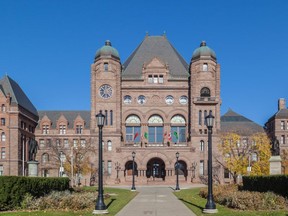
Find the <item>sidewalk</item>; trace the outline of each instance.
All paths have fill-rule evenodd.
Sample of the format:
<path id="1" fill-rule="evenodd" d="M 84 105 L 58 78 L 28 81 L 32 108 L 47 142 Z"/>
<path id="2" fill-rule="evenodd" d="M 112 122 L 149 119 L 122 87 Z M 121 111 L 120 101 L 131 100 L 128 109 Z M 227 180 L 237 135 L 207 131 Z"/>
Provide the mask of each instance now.
<path id="1" fill-rule="evenodd" d="M 121 210 L 116 216 L 197 216 L 179 200 L 177 198 L 173 193 L 175 188 L 167 186 L 140 186 L 136 188 L 139 193 L 136 197 Z"/>

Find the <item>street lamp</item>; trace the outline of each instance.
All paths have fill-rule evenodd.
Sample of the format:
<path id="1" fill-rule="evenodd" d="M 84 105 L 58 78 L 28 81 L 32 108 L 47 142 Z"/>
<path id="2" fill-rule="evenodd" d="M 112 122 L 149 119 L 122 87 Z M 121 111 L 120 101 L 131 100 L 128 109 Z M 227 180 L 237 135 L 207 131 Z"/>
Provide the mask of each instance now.
<path id="1" fill-rule="evenodd" d="M 212 183 L 213 185 L 212 168 L 212 130 L 214 123 L 214 116 L 210 113 L 209 115 L 205 117 L 205 122 L 208 129 L 208 191 L 207 202 L 203 211 L 205 213 L 217 213 L 218 211 L 214 202 L 213 195 L 213 190 Z"/>
<path id="2" fill-rule="evenodd" d="M 104 125 L 105 115 L 102 114 L 102 110 L 100 110 L 99 114 L 96 115 L 97 123 L 99 130 L 99 146 L 98 171 L 98 196 L 96 204 L 95 209 L 93 212 L 93 214 L 104 214 L 108 213 L 107 207 L 106 206 L 104 202 L 103 195 L 103 177 L 102 158 L 103 151 L 102 148 L 102 129 Z"/>
<path id="3" fill-rule="evenodd" d="M 133 151 L 132 154 L 133 161 L 132 166 L 132 184 L 131 191 L 136 191 L 135 184 L 135 178 L 134 174 L 135 166 L 135 159 L 134 161 L 136 153 Z"/>
<path id="4" fill-rule="evenodd" d="M 60 153 L 60 174 L 59 172 L 61 178 L 62 176 L 63 178 L 64 169 L 63 165 L 64 157 L 62 150 Z"/>
<path id="5" fill-rule="evenodd" d="M 178 160 L 179 156 L 179 152 L 176 152 L 176 170 L 175 168 L 176 172 L 176 186 L 175 190 L 178 191 L 180 190 L 179 185 L 179 164 Z"/>

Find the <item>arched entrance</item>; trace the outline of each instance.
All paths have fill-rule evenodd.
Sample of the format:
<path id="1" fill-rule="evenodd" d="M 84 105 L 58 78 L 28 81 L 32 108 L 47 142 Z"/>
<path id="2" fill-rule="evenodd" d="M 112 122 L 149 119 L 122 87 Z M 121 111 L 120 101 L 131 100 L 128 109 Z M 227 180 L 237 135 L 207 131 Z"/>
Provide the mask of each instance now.
<path id="1" fill-rule="evenodd" d="M 153 178 L 159 178 L 163 180 L 165 180 L 166 173 L 165 168 L 165 164 L 163 160 L 159 158 L 153 158 L 149 160 L 147 164 L 147 169 L 146 174 L 147 178 L 153 177 L 151 178 L 155 179 Z"/>
<path id="2" fill-rule="evenodd" d="M 178 170 L 177 167 L 177 161 L 175 164 L 175 175 L 176 175 L 178 171 L 179 176 L 184 176 L 186 181 L 187 181 L 187 176 L 188 172 L 187 169 L 187 165 L 185 161 L 179 160 L 178 163 Z"/>
<path id="3" fill-rule="evenodd" d="M 133 161 L 127 161 L 125 165 L 124 176 L 132 176 L 133 170 Z M 134 162 L 134 175 L 138 176 L 137 164 L 138 163 Z"/>

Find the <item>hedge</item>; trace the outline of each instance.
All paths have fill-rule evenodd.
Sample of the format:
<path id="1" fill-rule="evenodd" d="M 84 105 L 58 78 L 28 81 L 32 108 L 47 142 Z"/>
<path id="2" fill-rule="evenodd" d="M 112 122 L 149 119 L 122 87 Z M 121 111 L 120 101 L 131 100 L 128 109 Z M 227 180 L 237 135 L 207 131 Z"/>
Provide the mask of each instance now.
<path id="1" fill-rule="evenodd" d="M 269 176 L 243 176 L 243 190 L 253 191 L 264 192 L 270 191 L 280 195 L 288 198 L 288 192 L 287 188 L 288 184 L 288 175 L 273 175 Z"/>
<path id="2" fill-rule="evenodd" d="M 49 193 L 54 190 L 59 191 L 69 190 L 69 178 L 34 177 L 29 177 L 7 176 L 0 176 L 0 211 L 7 210 L 11 210 L 19 207 L 24 197 L 28 193 L 35 197 L 40 197 Z"/>

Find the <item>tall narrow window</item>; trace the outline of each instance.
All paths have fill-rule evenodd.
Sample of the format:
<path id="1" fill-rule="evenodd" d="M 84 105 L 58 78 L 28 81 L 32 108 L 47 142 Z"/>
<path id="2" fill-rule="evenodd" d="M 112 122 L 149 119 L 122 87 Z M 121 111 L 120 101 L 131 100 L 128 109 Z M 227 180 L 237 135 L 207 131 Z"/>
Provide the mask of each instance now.
<path id="1" fill-rule="evenodd" d="M 199 121 L 199 125 L 202 125 L 202 110 L 199 110 L 199 118 L 198 116 Z"/>
<path id="2" fill-rule="evenodd" d="M 162 83 L 160 84 L 164 83 L 164 80 L 163 75 L 160 75 L 159 78 L 159 83 Z"/>
<path id="3" fill-rule="evenodd" d="M 2 104 L 1 109 L 2 112 L 5 112 L 6 110 L 6 108 L 4 104 Z"/>
<path id="4" fill-rule="evenodd" d="M 105 125 L 108 125 L 108 112 L 109 111 L 105 110 Z"/>
<path id="5" fill-rule="evenodd" d="M 81 147 L 85 147 L 86 145 L 86 140 L 85 139 L 81 139 L 80 142 Z"/>
<path id="6" fill-rule="evenodd" d="M 1 135 L 1 141 L 6 141 L 6 136 L 4 132 L 2 132 Z"/>
<path id="7" fill-rule="evenodd" d="M 207 63 L 203 63 L 203 69 L 202 67 L 203 71 L 208 71 L 208 64 Z"/>
<path id="8" fill-rule="evenodd" d="M 224 171 L 224 178 L 230 178 L 230 176 L 229 169 L 225 168 Z"/>
<path id="9" fill-rule="evenodd" d="M 5 147 L 2 147 L 1 150 L 1 159 L 5 159 L 6 157 Z"/>
<path id="10" fill-rule="evenodd" d="M 204 160 L 200 160 L 199 171 L 199 175 L 204 175 Z"/>
<path id="11" fill-rule="evenodd" d="M 200 151 L 203 152 L 204 150 L 204 141 L 202 139 L 200 142 Z"/>
<path id="12" fill-rule="evenodd" d="M 104 63 L 104 71 L 107 72 L 108 70 L 108 63 Z"/>
<path id="13" fill-rule="evenodd" d="M 52 147 L 51 146 L 51 139 L 47 139 L 46 142 L 48 148 Z"/>
<path id="14" fill-rule="evenodd" d="M 285 135 L 281 135 L 280 142 L 280 144 L 285 144 Z"/>
<path id="15" fill-rule="evenodd" d="M 110 110 L 110 125 L 113 125 L 113 110 Z"/>
<path id="16" fill-rule="evenodd" d="M 112 141 L 110 139 L 107 143 L 107 147 L 108 151 L 112 151 Z"/>
<path id="17" fill-rule="evenodd" d="M 43 125 L 42 128 L 42 133 L 45 134 L 49 134 L 49 125 Z M 23 127 L 24 127 L 24 126 L 23 125 Z"/>
<path id="18" fill-rule="evenodd" d="M 0 165 L 0 176 L 3 176 L 4 174 L 4 170 L 3 165 Z"/>
<path id="19" fill-rule="evenodd" d="M 111 175 L 112 171 L 112 161 L 108 160 L 107 166 L 107 170 L 109 177 Z"/>
<path id="20" fill-rule="evenodd" d="M 205 121 L 207 114 L 207 110 L 205 110 L 204 113 L 204 123 L 206 126 L 206 119 Z"/>
<path id="21" fill-rule="evenodd" d="M 4 126 L 5 126 L 5 118 L 1 118 L 1 125 Z"/>
<path id="22" fill-rule="evenodd" d="M 158 83 L 158 75 L 154 75 L 153 79 L 153 83 Z"/>
<path id="23" fill-rule="evenodd" d="M 285 130 L 285 122 L 283 121 L 281 121 L 281 130 Z"/>
<path id="24" fill-rule="evenodd" d="M 61 147 L 61 143 L 60 139 L 57 139 L 56 142 L 56 147 L 59 148 Z"/>

